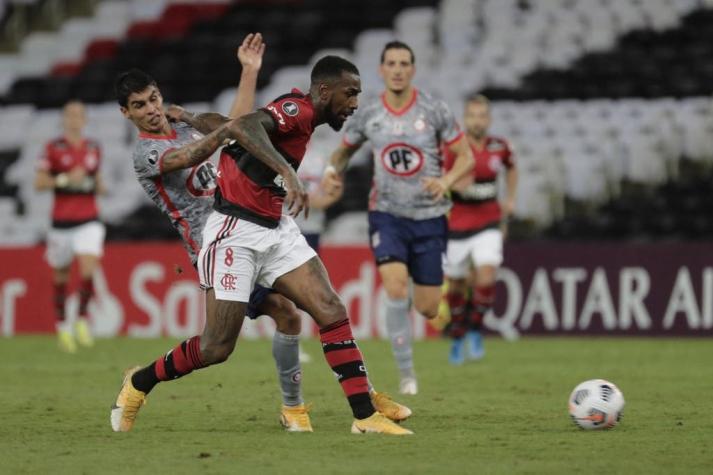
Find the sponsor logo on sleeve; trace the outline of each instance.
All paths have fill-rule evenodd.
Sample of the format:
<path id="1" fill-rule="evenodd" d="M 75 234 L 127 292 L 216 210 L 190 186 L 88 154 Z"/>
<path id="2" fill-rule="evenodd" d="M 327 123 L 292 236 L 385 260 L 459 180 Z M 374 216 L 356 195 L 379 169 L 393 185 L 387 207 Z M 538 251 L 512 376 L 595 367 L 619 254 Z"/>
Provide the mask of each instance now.
<path id="1" fill-rule="evenodd" d="M 287 101 L 282 104 L 282 109 L 285 114 L 291 117 L 292 117 L 296 116 L 299 112 L 299 108 L 296 103 L 291 101 Z"/>
<path id="2" fill-rule="evenodd" d="M 149 151 L 148 157 L 148 161 L 151 165 L 155 165 L 158 161 L 159 157 L 159 153 L 157 150 L 153 149 Z"/>

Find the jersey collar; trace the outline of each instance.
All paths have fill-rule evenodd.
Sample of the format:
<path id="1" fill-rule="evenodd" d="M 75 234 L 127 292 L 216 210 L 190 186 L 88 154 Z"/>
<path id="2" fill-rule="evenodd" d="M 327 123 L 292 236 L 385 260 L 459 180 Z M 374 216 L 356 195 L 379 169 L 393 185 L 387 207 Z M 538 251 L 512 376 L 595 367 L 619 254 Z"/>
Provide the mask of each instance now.
<path id="1" fill-rule="evenodd" d="M 171 140 L 177 138 L 177 134 L 175 129 L 171 126 L 171 133 L 167 135 L 153 134 L 141 131 L 139 134 L 139 138 L 147 139 L 162 140 Z"/>
<path id="2" fill-rule="evenodd" d="M 395 109 L 389 105 L 387 101 L 385 92 L 381 94 L 381 99 L 384 106 L 391 114 L 398 116 L 405 114 L 415 103 L 418 95 L 418 90 L 414 87 L 412 92 L 412 96 L 408 103 L 400 109 Z"/>

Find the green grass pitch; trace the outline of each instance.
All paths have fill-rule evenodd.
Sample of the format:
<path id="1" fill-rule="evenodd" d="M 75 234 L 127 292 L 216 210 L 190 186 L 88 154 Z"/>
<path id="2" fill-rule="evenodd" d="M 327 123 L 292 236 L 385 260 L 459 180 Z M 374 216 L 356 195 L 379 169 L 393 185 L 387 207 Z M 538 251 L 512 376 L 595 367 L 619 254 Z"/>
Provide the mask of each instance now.
<path id="1" fill-rule="evenodd" d="M 315 340 L 303 342 L 314 361 L 303 366 L 305 399 L 315 404 L 311 412 L 314 434 L 288 434 L 277 423 L 280 400 L 269 341 L 241 341 L 228 363 L 200 371 L 178 381 L 160 384 L 151 394 L 132 433 L 112 434 L 109 423 L 109 409 L 117 393 L 123 367 L 149 361 L 173 346 L 176 340 L 101 339 L 96 347 L 73 355 L 60 354 L 51 337 L 0 338 L 0 473 L 133 473 L 238 473 L 315 474 L 358 473 L 484 473 L 713 473 L 713 341 L 690 339 L 599 339 L 527 338 L 513 344 L 489 338 L 486 360 L 456 368 L 446 364 L 447 341 L 418 342 L 415 349 L 420 395 L 397 398 L 414 409 L 414 416 L 404 424 L 416 433 L 411 437 L 395 437 L 350 434 L 350 410 Z M 576 428 L 567 415 L 567 397 L 576 384 L 591 377 L 613 380 L 622 390 L 627 402 L 622 423 L 612 431 L 586 432 Z M 397 382 L 388 342 L 367 341 L 360 343 L 376 388 L 394 394 Z"/>

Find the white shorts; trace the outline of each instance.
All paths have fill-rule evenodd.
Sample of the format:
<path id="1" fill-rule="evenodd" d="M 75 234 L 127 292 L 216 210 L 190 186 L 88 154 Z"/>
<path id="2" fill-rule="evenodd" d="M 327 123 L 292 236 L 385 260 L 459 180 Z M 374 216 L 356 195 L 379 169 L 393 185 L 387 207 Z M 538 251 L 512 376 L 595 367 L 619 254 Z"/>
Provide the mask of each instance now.
<path id="1" fill-rule="evenodd" d="M 46 258 L 51 267 L 56 268 L 63 268 L 70 265 L 75 255 L 91 255 L 99 257 L 103 256 L 103 246 L 105 235 L 105 228 L 103 224 L 97 221 L 93 221 L 70 228 L 51 228 L 48 234 L 47 239 Z"/>
<path id="2" fill-rule="evenodd" d="M 206 222 L 203 232 L 203 246 L 199 254 L 197 265 L 201 286 L 206 289 L 213 288 L 217 299 L 243 302 L 247 302 L 255 284 L 271 288 L 277 278 L 295 269 L 316 256 L 315 252 L 307 243 L 293 219 L 283 215 L 277 228 L 272 229 L 241 219 L 213 211 Z"/>
<path id="3" fill-rule="evenodd" d="M 502 232 L 498 229 L 487 229 L 467 238 L 461 239 L 448 239 L 445 273 L 447 277 L 459 279 L 467 277 L 470 272 L 471 266 L 481 266 L 488 265 L 496 267 L 500 266 L 503 260 L 503 241 Z"/>

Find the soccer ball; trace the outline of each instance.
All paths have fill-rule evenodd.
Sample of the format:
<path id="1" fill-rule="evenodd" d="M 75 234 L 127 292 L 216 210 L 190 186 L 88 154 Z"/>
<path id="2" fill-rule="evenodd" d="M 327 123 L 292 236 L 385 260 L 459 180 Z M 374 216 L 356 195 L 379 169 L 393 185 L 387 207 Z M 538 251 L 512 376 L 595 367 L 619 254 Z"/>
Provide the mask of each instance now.
<path id="1" fill-rule="evenodd" d="M 574 388 L 569 398 L 569 412 L 572 419 L 580 428 L 590 430 L 613 428 L 620 420 L 625 403 L 623 394 L 615 384 L 602 379 L 595 379 L 583 382 Z"/>

